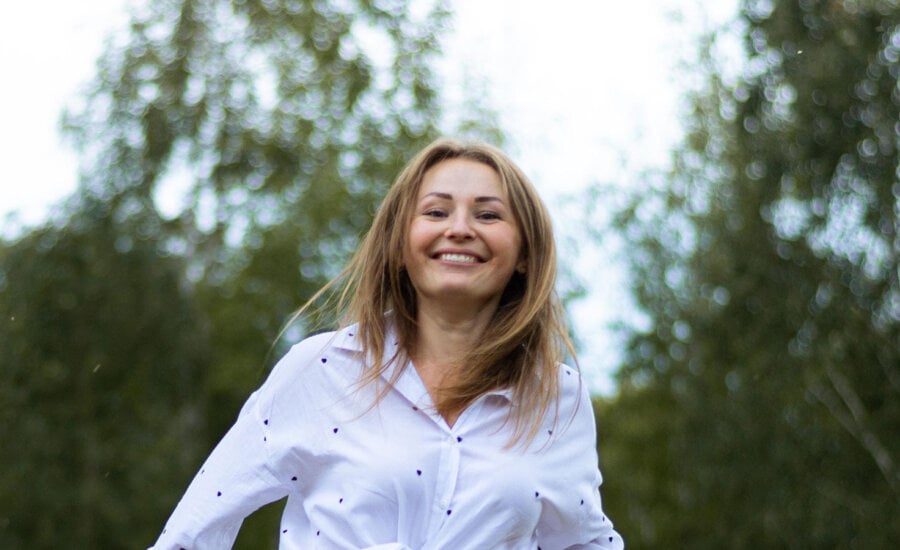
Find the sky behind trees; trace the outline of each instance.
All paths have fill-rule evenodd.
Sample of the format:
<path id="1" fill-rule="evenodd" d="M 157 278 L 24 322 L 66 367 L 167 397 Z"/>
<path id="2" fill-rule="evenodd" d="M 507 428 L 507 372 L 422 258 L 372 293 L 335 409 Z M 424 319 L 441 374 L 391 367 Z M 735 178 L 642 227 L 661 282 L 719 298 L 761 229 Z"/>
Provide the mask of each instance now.
<path id="1" fill-rule="evenodd" d="M 616 4 L 563 0 L 547 11 L 545 4 L 536 0 L 480 2 L 475 0 L 452 0 L 453 28 L 445 34 L 440 71 L 449 127 L 466 112 L 466 94 L 477 93 L 497 112 L 499 125 L 506 133 L 508 150 L 531 176 L 549 204 L 562 237 L 570 242 L 565 259 L 588 288 L 588 297 L 573 304 L 571 310 L 582 345 L 582 364 L 596 390 L 606 392 L 613 388 L 607 374 L 616 362 L 619 344 L 607 326 L 628 310 L 623 270 L 611 259 L 608 267 L 598 274 L 596 257 L 578 264 L 578 232 L 584 220 L 564 216 L 563 200 L 597 182 L 621 184 L 638 170 L 664 165 L 681 132 L 678 120 L 680 100 L 691 81 L 681 63 L 694 47 L 697 32 L 730 18 L 736 9 L 733 1 L 701 4 L 692 0 L 646 0 Z M 78 163 L 74 151 L 61 141 L 57 121 L 63 107 L 77 103 L 80 90 L 94 72 L 94 63 L 109 37 L 120 36 L 136 0 L 91 0 L 55 6 L 50 16 L 33 2 L 10 5 L 11 15 L 0 20 L 0 72 L 17 76 L 18 85 L 0 91 L 0 151 L 4 174 L 0 183 L 0 216 L 15 212 L 14 217 L 0 222 L 1 233 L 9 236 L 20 222 L 33 225 L 46 217 L 55 203 L 76 189 Z"/>

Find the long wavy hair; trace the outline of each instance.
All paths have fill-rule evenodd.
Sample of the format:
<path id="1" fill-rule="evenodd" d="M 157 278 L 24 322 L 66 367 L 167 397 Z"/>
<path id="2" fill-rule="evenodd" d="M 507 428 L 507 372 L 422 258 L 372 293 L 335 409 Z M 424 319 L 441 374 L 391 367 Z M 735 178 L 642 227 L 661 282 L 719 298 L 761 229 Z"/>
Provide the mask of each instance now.
<path id="1" fill-rule="evenodd" d="M 475 346 L 466 352 L 465 365 L 452 384 L 435 394 L 435 406 L 441 414 L 461 410 L 486 392 L 507 388 L 512 390 L 513 404 L 508 421 L 515 423 L 511 444 L 521 440 L 532 441 L 548 413 L 558 417 L 558 370 L 566 352 L 574 358 L 574 349 L 568 334 L 564 315 L 555 289 L 557 256 L 550 217 L 535 189 L 523 172 L 499 149 L 482 143 L 465 143 L 444 138 L 433 142 L 416 155 L 402 171 L 382 202 L 371 227 L 352 259 L 340 274 L 316 294 L 313 301 L 333 287 L 340 286 L 337 308 L 342 315 L 342 325 L 358 324 L 357 335 L 363 343 L 363 356 L 368 359 L 360 384 L 377 384 L 391 363 L 398 365 L 390 382 L 394 384 L 408 364 L 409 355 L 417 346 L 417 295 L 404 268 L 402 257 L 412 216 L 424 175 L 431 168 L 448 159 L 465 159 L 483 163 L 496 171 L 508 195 L 512 212 L 521 235 L 524 273 L 515 272 L 505 288 L 495 314 Z M 393 324 L 399 346 L 398 355 L 385 359 L 387 322 Z M 376 404 L 390 389 L 389 385 L 377 394 Z"/>

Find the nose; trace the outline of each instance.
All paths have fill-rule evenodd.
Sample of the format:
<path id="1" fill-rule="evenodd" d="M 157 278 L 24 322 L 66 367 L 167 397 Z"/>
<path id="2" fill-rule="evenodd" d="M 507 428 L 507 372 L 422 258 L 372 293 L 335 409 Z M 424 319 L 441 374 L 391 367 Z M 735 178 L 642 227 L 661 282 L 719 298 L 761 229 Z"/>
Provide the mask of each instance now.
<path id="1" fill-rule="evenodd" d="M 473 238 L 474 234 L 469 217 L 468 212 L 460 210 L 452 214 L 449 219 L 449 223 L 445 235 L 451 239 L 464 240 Z"/>

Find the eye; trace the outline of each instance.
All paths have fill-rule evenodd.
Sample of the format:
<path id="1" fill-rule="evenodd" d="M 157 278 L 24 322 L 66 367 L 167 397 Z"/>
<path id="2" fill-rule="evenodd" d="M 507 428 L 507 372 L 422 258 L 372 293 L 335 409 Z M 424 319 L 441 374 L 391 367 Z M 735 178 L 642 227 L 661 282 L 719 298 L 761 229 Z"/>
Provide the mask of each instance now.
<path id="1" fill-rule="evenodd" d="M 437 218 L 443 218 L 447 215 L 445 211 L 441 209 L 432 208 L 424 211 L 422 215 L 426 217 Z"/>
<path id="2" fill-rule="evenodd" d="M 497 220 L 501 220 L 502 218 L 500 214 L 494 211 L 483 211 L 476 214 L 477 219 L 490 221 Z"/>

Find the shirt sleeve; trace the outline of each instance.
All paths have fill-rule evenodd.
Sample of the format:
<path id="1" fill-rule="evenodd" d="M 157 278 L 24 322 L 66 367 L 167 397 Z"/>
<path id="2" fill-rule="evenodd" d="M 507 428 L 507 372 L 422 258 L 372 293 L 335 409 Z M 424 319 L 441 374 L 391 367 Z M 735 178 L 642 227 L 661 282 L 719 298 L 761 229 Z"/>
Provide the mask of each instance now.
<path id="1" fill-rule="evenodd" d="M 281 437 L 275 424 L 269 418 L 274 410 L 284 410 L 285 404 L 292 405 L 303 402 L 292 398 L 291 392 L 297 384 L 298 372 L 306 364 L 301 344 L 293 348 L 274 368 L 266 381 L 245 403 L 235 423 L 214 449 L 192 481 L 151 550 L 188 549 L 194 550 L 231 548 L 245 517 L 264 505 L 288 495 L 288 474 L 283 473 L 284 463 L 275 456 L 277 443 Z M 296 473 L 300 469 L 295 467 L 291 470 Z"/>
<path id="2" fill-rule="evenodd" d="M 599 469 L 596 441 L 596 426 L 593 408 L 587 388 L 573 369 L 563 365 L 560 380 L 560 407 L 556 430 L 560 433 L 546 451 L 545 471 L 553 473 L 554 479 L 545 498 L 540 521 L 537 528 L 538 546 L 546 550 L 559 548 L 619 550 L 625 547 L 623 540 L 603 511 L 599 488 L 603 480 Z"/>

